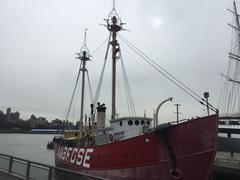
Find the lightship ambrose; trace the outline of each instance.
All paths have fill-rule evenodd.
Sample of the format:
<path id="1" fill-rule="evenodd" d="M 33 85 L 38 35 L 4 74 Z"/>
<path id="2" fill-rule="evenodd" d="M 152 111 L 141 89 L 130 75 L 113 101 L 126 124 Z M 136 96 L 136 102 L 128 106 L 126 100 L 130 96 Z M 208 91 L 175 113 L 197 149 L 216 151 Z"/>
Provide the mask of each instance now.
<path id="1" fill-rule="evenodd" d="M 217 144 L 217 139 L 218 111 L 211 106 L 207 100 L 208 94 L 205 92 L 206 100 L 200 98 L 200 102 L 208 108 L 213 110 L 215 114 L 205 116 L 168 123 L 158 125 L 157 116 L 160 106 L 165 102 L 173 99 L 171 97 L 160 104 L 157 109 L 154 118 L 140 117 L 135 116 L 131 117 L 117 117 L 115 104 L 116 92 L 116 62 L 121 52 L 120 46 L 117 40 L 117 35 L 119 31 L 123 30 L 121 21 L 116 11 L 114 6 L 108 17 L 106 27 L 110 33 L 108 47 L 112 46 L 112 114 L 109 127 L 105 125 L 106 108 L 104 104 L 94 102 L 91 106 L 91 117 L 83 123 L 84 119 L 83 112 L 86 65 L 86 62 L 91 59 L 85 43 L 78 57 L 81 61 L 82 84 L 80 130 L 77 132 L 66 132 L 65 137 L 54 137 L 55 161 L 56 166 L 76 171 L 109 179 L 119 180 L 123 179 L 168 180 L 208 180 L 213 165 Z M 95 110 L 97 111 L 95 119 Z"/>

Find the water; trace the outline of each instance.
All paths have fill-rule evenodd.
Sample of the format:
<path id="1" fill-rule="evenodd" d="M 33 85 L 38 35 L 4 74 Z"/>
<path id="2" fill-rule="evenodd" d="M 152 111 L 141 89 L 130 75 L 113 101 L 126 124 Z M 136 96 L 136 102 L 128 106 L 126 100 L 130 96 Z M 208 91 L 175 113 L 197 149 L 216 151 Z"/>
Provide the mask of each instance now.
<path id="1" fill-rule="evenodd" d="M 54 166 L 54 150 L 48 150 L 46 147 L 47 143 L 53 139 L 54 135 L 44 134 L 0 134 L 0 153 L 9 155 L 28 160 L 48 165 Z M 73 180 L 82 179 L 82 180 L 86 179 L 90 180 L 95 178 L 84 177 L 84 176 L 53 170 L 53 180 Z M 47 169 L 36 166 L 31 165 L 30 170 L 30 178 L 32 179 L 39 180 L 48 179 L 48 167 Z M 27 164 L 25 163 L 15 161 L 12 168 L 12 172 L 16 173 L 25 177 L 26 173 Z M 6 161 L 7 167 L 6 165 L 5 170 L 8 170 L 8 164 L 10 160 Z M 2 158 L 0 163 L 3 162 L 1 168 L 4 163 Z"/>
<path id="2" fill-rule="evenodd" d="M 52 150 L 48 150 L 46 147 L 47 143 L 53 139 L 54 135 L 52 133 L 51 135 L 47 134 L 0 134 L 0 153 L 9 155 L 41 163 L 54 166 L 54 151 Z"/>

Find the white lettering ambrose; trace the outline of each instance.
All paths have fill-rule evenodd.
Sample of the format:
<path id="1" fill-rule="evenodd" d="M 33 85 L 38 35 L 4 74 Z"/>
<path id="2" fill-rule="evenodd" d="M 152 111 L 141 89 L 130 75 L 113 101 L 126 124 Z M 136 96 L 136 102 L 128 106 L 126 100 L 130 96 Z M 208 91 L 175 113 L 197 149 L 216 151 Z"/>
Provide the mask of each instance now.
<path id="1" fill-rule="evenodd" d="M 57 158 L 64 161 L 67 161 L 73 164 L 87 168 L 91 168 L 90 167 L 91 154 L 93 153 L 93 149 L 91 148 L 78 148 L 59 146 L 58 150 L 57 151 Z"/>

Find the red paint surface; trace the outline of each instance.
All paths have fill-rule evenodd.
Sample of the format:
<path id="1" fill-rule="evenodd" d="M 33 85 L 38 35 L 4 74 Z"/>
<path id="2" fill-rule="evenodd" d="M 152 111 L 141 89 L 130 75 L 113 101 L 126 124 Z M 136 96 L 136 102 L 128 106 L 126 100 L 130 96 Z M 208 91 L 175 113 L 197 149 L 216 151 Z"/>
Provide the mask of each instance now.
<path id="1" fill-rule="evenodd" d="M 55 160 L 56 166 L 103 177 L 111 179 L 148 179 L 169 180 L 171 179 L 169 171 L 172 169 L 172 162 L 169 156 L 169 151 L 162 135 L 161 130 L 158 130 L 147 134 L 121 141 L 103 145 L 88 147 L 77 147 L 86 149 L 90 148 L 94 149 L 89 161 L 85 161 L 90 164 L 90 168 L 84 168 L 81 166 L 71 163 L 67 160 L 63 160 L 57 156 L 57 149 L 63 145 L 55 144 Z M 196 119 L 179 124 L 170 127 L 167 135 L 168 137 L 174 153 L 176 157 L 176 168 L 181 171 L 183 180 L 207 180 L 212 167 L 217 146 L 217 126 L 218 116 L 216 115 L 205 117 Z M 148 144 L 146 141 L 148 139 Z"/>

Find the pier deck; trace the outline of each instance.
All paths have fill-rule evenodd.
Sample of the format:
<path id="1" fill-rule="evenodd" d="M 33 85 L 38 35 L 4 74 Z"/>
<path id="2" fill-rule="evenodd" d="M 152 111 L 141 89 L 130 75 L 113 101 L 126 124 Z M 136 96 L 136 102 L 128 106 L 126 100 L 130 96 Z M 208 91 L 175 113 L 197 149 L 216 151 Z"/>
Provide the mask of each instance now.
<path id="1" fill-rule="evenodd" d="M 213 176 L 211 180 L 226 180 L 224 179 L 231 180 L 240 180 L 240 139 L 238 138 L 231 138 L 231 132 L 227 131 L 225 133 L 230 133 L 230 135 L 228 134 L 228 137 L 219 137 L 218 140 L 219 140 L 218 145 L 218 151 L 215 158 L 214 166 L 212 176 L 213 174 Z"/>
<path id="2" fill-rule="evenodd" d="M 20 178 L 7 173 L 0 170 L 0 179 L 5 180 L 23 180 Z"/>

